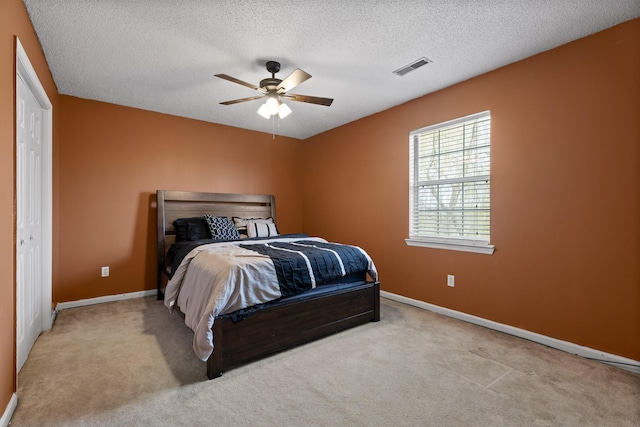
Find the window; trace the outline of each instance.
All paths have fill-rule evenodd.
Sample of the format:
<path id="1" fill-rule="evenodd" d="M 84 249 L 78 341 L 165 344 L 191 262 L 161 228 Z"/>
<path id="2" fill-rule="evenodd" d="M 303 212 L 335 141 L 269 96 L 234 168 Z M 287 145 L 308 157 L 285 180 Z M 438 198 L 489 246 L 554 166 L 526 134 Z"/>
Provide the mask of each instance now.
<path id="1" fill-rule="evenodd" d="M 490 111 L 477 114 L 416 130 L 410 133 L 410 204 L 409 237 L 406 241 L 408 245 L 440 248 L 492 254 L 494 249 L 490 243 Z"/>

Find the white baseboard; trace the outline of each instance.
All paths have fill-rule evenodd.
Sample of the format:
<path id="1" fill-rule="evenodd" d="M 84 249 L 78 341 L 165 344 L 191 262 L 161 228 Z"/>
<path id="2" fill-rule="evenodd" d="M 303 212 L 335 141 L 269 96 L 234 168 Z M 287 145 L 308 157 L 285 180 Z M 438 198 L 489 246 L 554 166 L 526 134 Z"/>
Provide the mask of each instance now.
<path id="1" fill-rule="evenodd" d="M 18 396 L 14 392 L 0 420 L 0 427 L 8 427 L 9 423 L 17 405 L 18 401 Z"/>
<path id="2" fill-rule="evenodd" d="M 146 290 L 136 292 L 106 296 L 80 300 L 67 302 L 61 302 L 56 305 L 56 311 L 72 308 L 90 305 L 123 300 L 156 295 L 158 290 Z"/>
<path id="3" fill-rule="evenodd" d="M 586 358 L 609 364 L 624 369 L 640 374 L 640 361 L 635 360 L 612 354 L 543 335 L 508 325 L 464 313 L 384 291 L 380 291 L 381 296 L 396 301 L 467 322 L 539 343 L 544 345 Z"/>

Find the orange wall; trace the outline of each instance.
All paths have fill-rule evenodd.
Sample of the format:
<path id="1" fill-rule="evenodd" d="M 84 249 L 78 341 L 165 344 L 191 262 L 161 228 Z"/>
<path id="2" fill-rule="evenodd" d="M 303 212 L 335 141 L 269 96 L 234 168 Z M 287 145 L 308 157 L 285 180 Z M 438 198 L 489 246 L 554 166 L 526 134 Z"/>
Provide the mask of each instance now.
<path id="1" fill-rule="evenodd" d="M 300 180 L 300 159 L 302 146 L 299 140 L 250 131 L 120 106 L 60 95 L 60 163 L 59 280 L 53 290 L 54 303 L 155 288 L 155 254 L 156 216 L 150 205 L 157 189 L 216 192 L 264 193 L 275 194 L 278 224 L 282 232 L 302 232 L 302 188 Z M 110 266 L 110 278 L 100 278 L 100 266 Z"/>
<path id="2" fill-rule="evenodd" d="M 305 194 L 303 215 L 306 232 L 346 242 L 357 242 L 370 252 L 380 272 L 382 289 L 391 292 L 640 361 L 640 62 L 640 18 L 605 31 L 508 66 L 328 132 L 305 141 Z M 408 135 L 411 130 L 485 110 L 492 110 L 492 242 L 497 247 L 493 256 L 407 246 L 404 241 L 408 234 Z M 446 287 L 446 274 L 456 275 L 455 288 Z M 421 77 L 417 74 L 407 78 L 429 78 L 428 69 Z"/>
<path id="3" fill-rule="evenodd" d="M 18 0 L 2 0 L 0 4 L 0 417 L 7 406 L 16 385 L 15 370 L 15 224 L 14 216 L 15 206 L 15 159 L 14 155 L 15 145 L 14 131 L 15 127 L 15 47 L 15 36 L 18 36 L 53 106 L 54 131 L 53 160 L 57 158 L 56 136 L 57 108 L 57 91 L 22 1 Z M 57 217 L 57 205 L 54 200 L 53 210 L 54 228 Z M 54 241 L 54 281 L 57 273 L 55 266 L 56 258 Z M 54 193 L 56 192 L 55 183 L 56 177 L 54 168 Z"/>

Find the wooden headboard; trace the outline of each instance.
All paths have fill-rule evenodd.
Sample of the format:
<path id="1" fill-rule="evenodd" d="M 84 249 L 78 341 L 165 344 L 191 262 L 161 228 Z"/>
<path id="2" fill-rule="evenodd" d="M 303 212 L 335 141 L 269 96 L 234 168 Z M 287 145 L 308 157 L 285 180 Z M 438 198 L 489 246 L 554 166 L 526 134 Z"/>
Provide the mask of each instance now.
<path id="1" fill-rule="evenodd" d="M 209 214 L 217 216 L 253 218 L 266 217 L 272 217 L 276 220 L 275 197 L 270 195 L 215 193 L 157 190 L 157 255 L 158 277 L 158 299 L 163 298 L 161 290 L 164 272 L 167 266 L 167 253 L 170 247 L 175 241 L 175 233 L 173 221 L 178 218 L 194 217 Z"/>

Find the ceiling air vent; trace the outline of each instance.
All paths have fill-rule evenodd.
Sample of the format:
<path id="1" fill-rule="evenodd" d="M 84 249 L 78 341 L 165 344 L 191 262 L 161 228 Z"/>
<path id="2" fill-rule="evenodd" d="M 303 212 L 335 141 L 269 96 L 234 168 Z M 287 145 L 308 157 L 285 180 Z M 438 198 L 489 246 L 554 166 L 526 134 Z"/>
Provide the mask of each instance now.
<path id="1" fill-rule="evenodd" d="M 408 65 L 394 71 L 392 72 L 395 74 L 400 75 L 398 76 L 403 76 L 408 73 L 432 62 L 432 61 L 424 57 L 415 61 Z"/>

